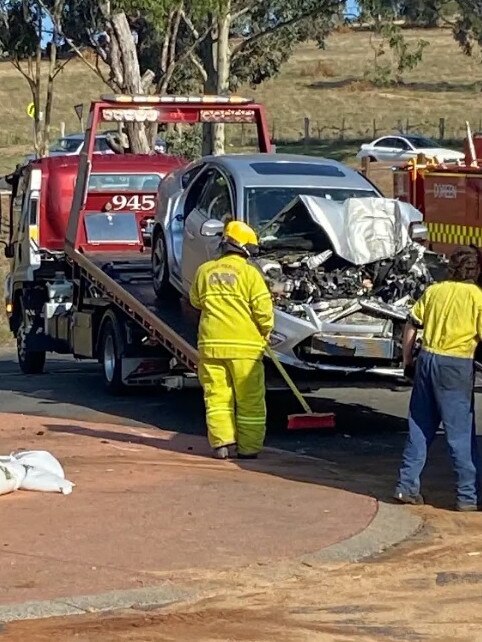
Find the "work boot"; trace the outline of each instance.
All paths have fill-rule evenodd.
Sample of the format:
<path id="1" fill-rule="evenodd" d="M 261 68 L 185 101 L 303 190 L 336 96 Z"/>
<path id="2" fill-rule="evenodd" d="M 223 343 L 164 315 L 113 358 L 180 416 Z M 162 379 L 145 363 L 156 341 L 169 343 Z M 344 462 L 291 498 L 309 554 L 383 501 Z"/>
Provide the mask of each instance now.
<path id="1" fill-rule="evenodd" d="M 415 495 L 412 495 L 401 492 L 396 492 L 393 497 L 397 501 L 402 504 L 417 505 L 423 505 L 424 501 L 423 497 L 419 494 Z"/>
<path id="2" fill-rule="evenodd" d="M 456 507 L 456 511 L 461 512 L 476 512 L 480 509 L 479 508 L 476 504 L 464 504 L 457 502 Z"/>
<path id="3" fill-rule="evenodd" d="M 226 446 L 221 446 L 223 447 L 215 448 L 213 452 L 213 456 L 215 459 L 224 460 L 228 459 L 229 455 L 229 448 Z"/>

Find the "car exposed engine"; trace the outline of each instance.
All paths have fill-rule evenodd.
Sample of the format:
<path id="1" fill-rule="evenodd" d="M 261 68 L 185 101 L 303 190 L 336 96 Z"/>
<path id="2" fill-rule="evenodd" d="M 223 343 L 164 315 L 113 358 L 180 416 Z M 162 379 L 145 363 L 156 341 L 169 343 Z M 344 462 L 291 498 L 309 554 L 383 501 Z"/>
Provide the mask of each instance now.
<path id="1" fill-rule="evenodd" d="M 277 307 L 293 315 L 305 315 L 307 305 L 318 314 L 319 318 L 327 318 L 339 313 L 342 299 L 346 308 L 347 301 L 358 300 L 363 308 L 398 319 L 406 318 L 408 306 L 421 296 L 426 287 L 435 280 L 434 271 L 441 268 L 445 264 L 442 258 L 427 252 L 423 246 L 413 242 L 403 252 L 391 259 L 387 259 L 363 266 L 354 266 L 335 256 L 331 250 L 309 255 L 292 253 L 282 256 L 278 254 L 264 255 L 257 262 L 264 275 Z"/>

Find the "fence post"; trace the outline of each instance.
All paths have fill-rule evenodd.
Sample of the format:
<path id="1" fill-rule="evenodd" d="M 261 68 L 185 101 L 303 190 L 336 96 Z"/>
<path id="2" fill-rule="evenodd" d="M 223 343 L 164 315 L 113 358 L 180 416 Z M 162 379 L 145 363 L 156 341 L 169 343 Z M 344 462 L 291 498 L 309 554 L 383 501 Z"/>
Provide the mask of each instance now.
<path id="1" fill-rule="evenodd" d="M 241 126 L 241 146 L 244 147 L 245 145 L 245 123 L 242 123 Z"/>
<path id="2" fill-rule="evenodd" d="M 276 119 L 273 119 L 272 124 L 271 140 L 274 141 L 276 140 Z"/>
<path id="3" fill-rule="evenodd" d="M 65 123 L 66 122 L 62 121 L 60 123 L 60 138 L 64 138 L 65 136 L 66 127 L 65 129 Z"/>
<path id="4" fill-rule="evenodd" d="M 445 118 L 443 117 L 442 116 L 439 120 L 439 140 L 443 141 L 445 138 Z"/>
<path id="5" fill-rule="evenodd" d="M 377 136 L 377 129 L 376 120 L 377 119 L 373 118 L 373 134 L 372 138 L 375 139 Z"/>
<path id="6" fill-rule="evenodd" d="M 345 132 L 346 128 L 345 127 L 345 123 L 346 121 L 344 116 L 342 119 L 340 131 L 340 136 L 339 136 L 341 141 L 344 141 Z"/>
<path id="7" fill-rule="evenodd" d="M 310 118 L 305 116 L 304 121 L 304 143 L 305 147 L 308 147 L 310 142 Z"/>
<path id="8" fill-rule="evenodd" d="M 403 124 L 402 120 L 400 118 L 397 122 L 397 128 L 399 133 L 402 134 L 404 133 Z"/>
<path id="9" fill-rule="evenodd" d="M 407 117 L 406 122 L 405 133 L 408 134 L 410 133 L 410 125 L 409 120 Z"/>

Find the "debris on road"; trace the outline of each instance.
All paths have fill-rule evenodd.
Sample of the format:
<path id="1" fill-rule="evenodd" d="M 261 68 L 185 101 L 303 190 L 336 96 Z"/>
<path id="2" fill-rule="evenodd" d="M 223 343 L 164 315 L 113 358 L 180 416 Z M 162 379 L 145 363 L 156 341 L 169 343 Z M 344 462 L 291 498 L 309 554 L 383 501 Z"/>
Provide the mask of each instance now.
<path id="1" fill-rule="evenodd" d="M 27 490 L 43 492 L 58 492 L 66 495 L 71 493 L 75 484 L 66 479 L 63 468 L 58 460 L 47 451 L 23 451 L 15 453 L 15 451 L 7 456 L 0 456 L 0 495 L 8 494 L 17 490 Z"/>

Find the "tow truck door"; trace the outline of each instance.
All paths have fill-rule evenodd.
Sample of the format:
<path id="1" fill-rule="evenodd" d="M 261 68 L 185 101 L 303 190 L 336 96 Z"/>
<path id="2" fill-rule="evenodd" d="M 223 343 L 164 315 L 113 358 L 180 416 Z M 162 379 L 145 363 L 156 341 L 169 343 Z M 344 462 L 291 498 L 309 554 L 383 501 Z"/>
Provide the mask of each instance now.
<path id="1" fill-rule="evenodd" d="M 33 273 L 40 265 L 40 259 L 38 251 L 38 224 L 41 177 L 41 170 L 33 169 L 22 180 L 14 205 L 14 222 L 15 227 L 12 238 L 13 260 L 12 270 L 14 282 L 33 281 L 34 277 Z"/>
<path id="2" fill-rule="evenodd" d="M 181 272 L 183 289 L 186 293 L 192 284 L 197 268 L 203 263 L 215 257 L 219 251 L 220 236 L 203 236 L 201 230 L 204 223 L 209 220 L 215 220 L 224 224 L 233 218 L 234 204 L 233 191 L 227 176 L 216 167 L 210 167 L 194 181 L 186 199 L 184 212 L 185 216 L 182 251 Z"/>

